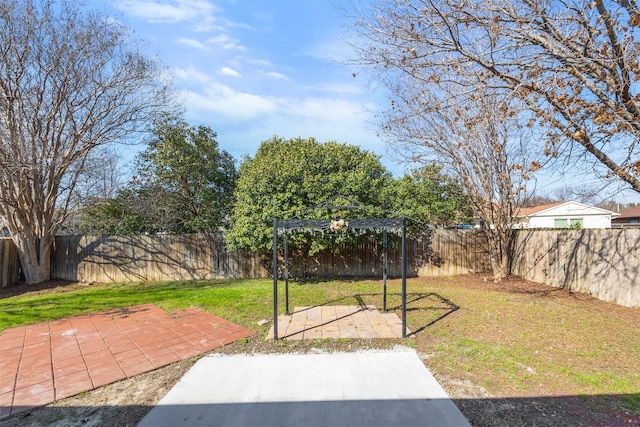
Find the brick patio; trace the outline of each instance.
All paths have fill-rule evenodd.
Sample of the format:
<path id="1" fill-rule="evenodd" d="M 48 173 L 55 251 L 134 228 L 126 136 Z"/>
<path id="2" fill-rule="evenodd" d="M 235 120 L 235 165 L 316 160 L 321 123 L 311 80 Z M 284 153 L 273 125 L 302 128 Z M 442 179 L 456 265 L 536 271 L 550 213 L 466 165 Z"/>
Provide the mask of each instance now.
<path id="1" fill-rule="evenodd" d="M 4 330 L 0 337 L 0 418 L 89 390 L 207 352 L 240 339 L 252 336 L 255 332 L 199 309 L 191 309 L 168 313 L 150 303 L 111 311 L 12 328 Z"/>
<path id="2" fill-rule="evenodd" d="M 367 306 L 331 306 L 295 307 L 291 315 L 278 315 L 278 339 L 294 340 L 334 338 L 402 338 L 402 321 L 396 314 L 380 312 L 374 305 Z M 273 326 L 266 338 L 273 339 Z M 407 329 L 407 334 L 411 333 Z"/>

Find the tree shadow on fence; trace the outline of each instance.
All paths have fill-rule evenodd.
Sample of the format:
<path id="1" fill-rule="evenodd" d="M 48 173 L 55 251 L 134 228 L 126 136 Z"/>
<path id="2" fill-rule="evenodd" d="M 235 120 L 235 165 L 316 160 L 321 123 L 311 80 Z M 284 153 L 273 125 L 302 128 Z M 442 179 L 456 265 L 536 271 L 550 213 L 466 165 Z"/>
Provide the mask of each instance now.
<path id="1" fill-rule="evenodd" d="M 82 280 L 92 282 L 177 280 L 200 280 L 226 278 L 239 278 L 264 277 L 267 272 L 261 270 L 261 254 L 228 251 L 221 234 L 196 234 L 192 235 L 118 236 L 72 236 L 57 238 L 53 267 L 56 277 L 72 280 Z"/>
<path id="2" fill-rule="evenodd" d="M 582 230 L 570 230 L 518 231 L 513 253 L 513 273 L 524 278 L 563 289 L 587 293 L 597 298 L 627 306 L 640 306 L 640 229 L 610 229 L 604 230 L 584 229 Z"/>
<path id="3" fill-rule="evenodd" d="M 272 258 L 271 253 L 251 251 L 229 251 L 221 233 L 187 235 L 89 236 L 57 236 L 52 255 L 52 278 L 75 281 L 94 282 L 178 280 L 196 280 L 226 278 L 263 278 L 271 276 Z M 486 255 L 474 249 L 478 244 L 478 233 L 459 233 L 449 230 L 429 231 L 415 235 L 407 240 L 408 277 L 417 277 L 420 270 L 426 267 L 430 274 L 458 274 L 481 270 Z M 291 277 L 327 277 L 348 278 L 381 277 L 383 273 L 383 251 L 379 241 L 364 235 L 357 243 L 337 248 L 331 248 L 311 256 L 302 248 L 291 248 L 289 273 Z M 387 277 L 400 277 L 402 269 L 401 251 L 396 237 L 389 240 Z M 282 250 L 279 252 L 279 275 L 283 270 Z"/>

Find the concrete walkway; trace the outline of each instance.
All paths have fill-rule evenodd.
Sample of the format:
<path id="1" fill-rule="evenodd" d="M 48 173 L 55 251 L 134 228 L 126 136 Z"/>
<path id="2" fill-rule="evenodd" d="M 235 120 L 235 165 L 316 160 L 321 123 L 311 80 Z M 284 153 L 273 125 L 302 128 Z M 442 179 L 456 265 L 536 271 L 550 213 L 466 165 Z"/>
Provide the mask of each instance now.
<path id="1" fill-rule="evenodd" d="M 470 427 L 468 423 L 413 350 L 403 348 L 402 351 L 317 354 L 211 356 L 200 359 L 140 423 L 138 427 L 215 426 L 221 427 L 318 426 L 360 426 L 375 427 L 399 426 Z"/>
<path id="2" fill-rule="evenodd" d="M 207 352 L 242 338 L 254 335 L 252 331 L 204 311 L 197 309 L 166 313 L 151 303 L 122 309 L 7 329 L 0 336 L 0 418 L 89 390 Z"/>

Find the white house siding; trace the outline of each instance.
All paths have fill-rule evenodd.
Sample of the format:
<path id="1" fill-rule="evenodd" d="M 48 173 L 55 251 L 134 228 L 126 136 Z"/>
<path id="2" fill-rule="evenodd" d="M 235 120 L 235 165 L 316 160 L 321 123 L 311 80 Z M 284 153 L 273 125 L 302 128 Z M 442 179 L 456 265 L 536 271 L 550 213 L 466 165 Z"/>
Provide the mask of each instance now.
<path id="1" fill-rule="evenodd" d="M 565 220 L 568 224 L 577 220 L 582 220 L 582 224 L 581 228 L 593 228 L 598 229 L 611 228 L 611 220 L 613 212 L 575 202 L 568 202 L 530 215 L 524 219 L 528 219 L 528 224 L 525 228 L 557 228 L 556 220 Z"/>

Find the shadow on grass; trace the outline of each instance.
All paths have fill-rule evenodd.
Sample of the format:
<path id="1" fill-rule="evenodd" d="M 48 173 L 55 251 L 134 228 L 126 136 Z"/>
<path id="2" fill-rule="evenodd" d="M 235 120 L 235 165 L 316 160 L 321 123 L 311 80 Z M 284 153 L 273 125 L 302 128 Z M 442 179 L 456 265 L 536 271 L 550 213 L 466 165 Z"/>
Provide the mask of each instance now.
<path id="1" fill-rule="evenodd" d="M 45 295 L 59 294 L 81 290 L 87 290 L 98 289 L 94 285 L 78 282 L 57 279 L 34 284 L 17 283 L 5 288 L 0 288 L 0 299 L 21 296 L 27 294 L 31 294 L 36 295 L 41 294 Z M 135 284 L 131 288 L 131 292 L 138 292 L 145 289 L 156 289 L 160 288 L 182 290 L 192 289 L 213 288 L 237 286 L 240 281 L 248 282 L 250 280 L 220 279 L 213 279 L 209 280 L 162 281 L 138 282 L 127 283 L 128 286 Z M 123 284 L 118 282 L 107 284 L 105 286 L 117 286 Z"/>
<path id="2" fill-rule="evenodd" d="M 586 427 L 599 426 L 640 426 L 640 413 L 625 410 L 625 401 L 640 401 L 640 394 L 620 395 L 613 394 L 589 396 L 555 396 L 512 398 L 480 398 L 452 399 L 471 425 L 492 427 L 513 426 L 549 427 L 564 426 Z M 323 425 L 324 418 L 317 414 L 336 414 L 341 417 L 354 416 L 361 412 L 370 418 L 373 411 L 381 411 L 380 425 L 387 425 L 383 417 L 398 416 L 406 418 L 429 410 L 434 405 L 444 404 L 436 398 L 416 401 L 390 400 L 369 400 L 323 401 L 220 403 L 184 405 L 165 405 L 156 408 L 156 413 L 150 415 L 149 420 L 162 411 L 162 419 L 169 420 L 176 426 L 188 426 L 195 419 L 205 422 L 209 420 L 228 421 L 243 419 L 247 421 L 246 426 L 261 425 L 262 421 L 276 417 L 280 425 L 293 425 L 300 415 L 315 416 L 316 421 Z M 2 427 L 12 427 L 63 423 L 67 425 L 81 425 L 90 419 L 104 425 L 136 425 L 155 407 L 142 405 L 95 406 L 75 406 L 31 408 L 0 420 Z M 429 416 L 423 416 L 419 425 L 445 427 L 450 425 L 441 419 L 431 423 Z M 416 418 L 409 418 L 409 425 L 415 425 Z M 400 407 L 408 410 L 398 413 Z M 247 413 L 257 416 L 247 418 Z M 184 419 L 185 414 L 192 415 Z"/>
<path id="3" fill-rule="evenodd" d="M 200 300 L 194 301 L 195 297 L 223 301 L 219 304 L 228 306 L 230 297 L 229 293 L 237 294 L 251 288 L 251 281 L 245 281 L 247 285 L 238 286 L 238 280 L 207 280 L 202 281 L 168 282 L 143 282 L 131 284 L 118 283 L 92 286 L 75 283 L 59 286 L 59 288 L 31 292 L 33 288 L 26 289 L 17 295 L 0 294 L 0 311 L 4 316 L 0 318 L 0 332 L 7 328 L 24 324 L 29 324 L 82 315 L 149 303 L 159 305 L 168 304 L 165 309 L 170 310 L 192 306 L 199 306 Z M 225 290 L 225 292 L 207 294 L 207 290 Z"/>
<path id="4" fill-rule="evenodd" d="M 17 283 L 4 288 L 0 288 L 0 299 L 22 295 L 28 293 L 56 290 L 60 292 L 70 291 L 78 289 L 79 285 L 77 282 L 62 280 L 51 280 L 35 284 Z"/>
<path id="5" fill-rule="evenodd" d="M 442 320 L 451 314 L 460 309 L 460 307 L 448 299 L 436 293 L 407 293 L 406 307 L 407 313 L 416 313 L 417 322 L 416 329 L 411 332 L 408 336 L 414 336 L 423 331 L 427 328 Z M 391 307 L 391 311 L 398 311 L 402 310 L 402 305 Z M 394 294 L 397 296 L 401 296 L 401 294 Z M 427 305 L 419 305 L 418 303 L 423 304 Z"/>
<path id="6" fill-rule="evenodd" d="M 607 427 L 640 426 L 640 409 L 637 404 L 640 400 L 640 394 L 611 394 L 609 395 L 598 395 L 580 396 L 576 395 L 511 398 L 479 398 L 453 399 L 453 401 L 473 426 L 479 426 L 496 427 L 500 426 L 549 427 L 562 426 L 585 427 Z"/>

